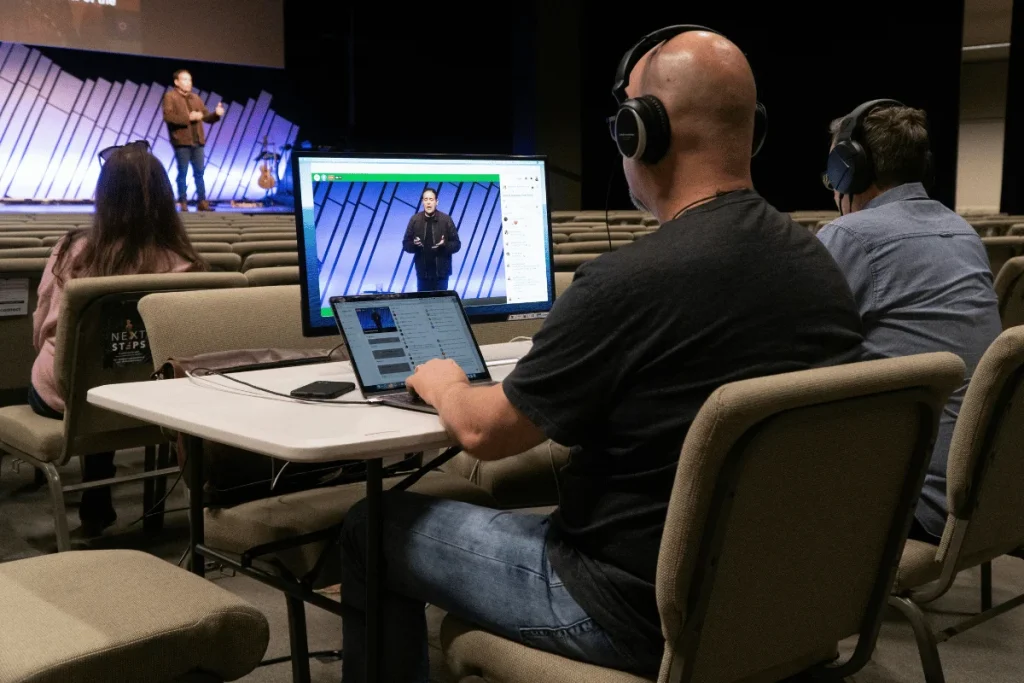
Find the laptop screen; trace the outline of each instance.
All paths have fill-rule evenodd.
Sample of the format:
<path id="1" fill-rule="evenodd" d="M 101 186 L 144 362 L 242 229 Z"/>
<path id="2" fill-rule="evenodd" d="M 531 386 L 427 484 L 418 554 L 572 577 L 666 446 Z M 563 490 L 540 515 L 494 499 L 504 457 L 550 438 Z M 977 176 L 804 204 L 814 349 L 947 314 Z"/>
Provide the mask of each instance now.
<path id="1" fill-rule="evenodd" d="M 449 358 L 455 360 L 471 381 L 489 378 L 489 372 L 477 346 L 458 298 L 453 294 L 424 294 L 346 297 L 332 302 L 350 353 L 351 359 L 365 394 L 405 388 L 405 378 L 412 374 L 415 367 L 435 358 Z"/>

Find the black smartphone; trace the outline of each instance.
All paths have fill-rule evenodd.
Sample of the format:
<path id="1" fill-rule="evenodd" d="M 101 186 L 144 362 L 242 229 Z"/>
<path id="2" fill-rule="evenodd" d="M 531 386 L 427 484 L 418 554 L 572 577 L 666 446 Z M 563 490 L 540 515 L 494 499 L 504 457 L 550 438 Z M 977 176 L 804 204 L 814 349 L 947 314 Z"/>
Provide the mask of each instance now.
<path id="1" fill-rule="evenodd" d="M 331 381 L 317 381 L 296 389 L 290 392 L 291 396 L 298 398 L 333 399 L 352 391 L 355 387 L 354 383 L 345 381 L 341 382 Z"/>

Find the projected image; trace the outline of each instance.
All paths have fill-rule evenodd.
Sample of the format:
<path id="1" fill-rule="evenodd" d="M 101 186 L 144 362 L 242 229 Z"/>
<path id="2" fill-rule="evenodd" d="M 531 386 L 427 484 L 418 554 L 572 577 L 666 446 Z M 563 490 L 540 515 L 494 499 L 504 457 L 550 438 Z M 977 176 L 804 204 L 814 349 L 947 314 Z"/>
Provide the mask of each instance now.
<path id="1" fill-rule="evenodd" d="M 109 49 L 119 51 L 137 51 L 142 49 L 142 36 L 140 14 L 140 0 L 12 0 L 3 14 L 3 31 L 7 39 L 27 43 L 69 47 L 83 47 L 89 49 Z"/>
<path id="2" fill-rule="evenodd" d="M 424 176 L 339 176 L 314 174 L 312 179 L 321 306 L 325 306 L 331 296 L 445 290 L 457 291 L 464 301 L 482 304 L 507 302 L 500 185 L 498 175 Z"/>
<path id="3" fill-rule="evenodd" d="M 397 331 L 397 327 L 394 320 L 391 309 L 386 307 L 377 307 L 357 309 L 356 312 L 361 328 L 365 334 L 372 334 Z"/>

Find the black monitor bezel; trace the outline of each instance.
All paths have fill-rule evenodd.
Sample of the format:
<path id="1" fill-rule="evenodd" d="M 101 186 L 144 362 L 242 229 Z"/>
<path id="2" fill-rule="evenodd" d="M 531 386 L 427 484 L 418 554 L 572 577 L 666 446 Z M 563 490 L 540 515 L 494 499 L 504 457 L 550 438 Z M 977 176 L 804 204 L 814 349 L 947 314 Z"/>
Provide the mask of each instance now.
<path id="1" fill-rule="evenodd" d="M 336 327 L 312 325 L 310 309 L 308 305 L 309 289 L 305 256 L 304 229 L 302 217 L 302 192 L 299 165 L 301 159 L 310 158 L 393 159 L 423 160 L 442 159 L 460 159 L 480 161 L 543 161 L 546 194 L 550 188 L 550 176 L 546 155 L 449 154 L 443 153 L 366 153 L 295 149 L 292 153 L 290 162 L 292 171 L 294 202 L 300 283 L 302 327 L 303 337 L 331 336 L 339 333 Z M 539 303 L 535 309 L 512 313 L 466 314 L 470 323 L 501 322 L 509 320 L 511 316 L 530 316 L 549 312 L 555 298 L 553 246 L 550 196 L 547 197 L 546 212 L 548 238 L 547 263 L 549 301 Z"/>

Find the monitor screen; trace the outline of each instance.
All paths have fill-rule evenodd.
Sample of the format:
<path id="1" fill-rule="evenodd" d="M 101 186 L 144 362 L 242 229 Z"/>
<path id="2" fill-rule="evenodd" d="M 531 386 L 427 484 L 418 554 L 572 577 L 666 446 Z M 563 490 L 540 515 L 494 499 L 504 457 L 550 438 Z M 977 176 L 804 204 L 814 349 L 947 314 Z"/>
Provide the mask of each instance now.
<path id="1" fill-rule="evenodd" d="M 329 301 L 332 296 L 450 290 L 458 293 L 472 322 L 542 317 L 550 310 L 554 296 L 545 160 L 539 157 L 369 156 L 296 150 L 293 155 L 303 308 L 304 335 L 337 334 L 337 328 Z"/>
<path id="2" fill-rule="evenodd" d="M 356 368 L 364 393 L 404 388 L 406 380 L 417 366 L 435 358 L 449 358 L 455 360 L 471 381 L 490 377 L 487 368 L 473 337 L 457 298 L 453 296 L 417 296 L 412 298 L 374 298 L 370 300 L 334 300 L 337 319 L 342 326 L 353 364 Z"/>

